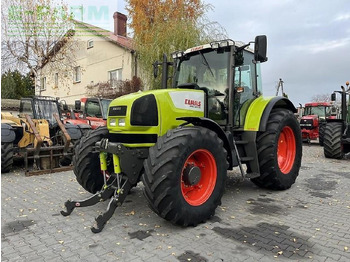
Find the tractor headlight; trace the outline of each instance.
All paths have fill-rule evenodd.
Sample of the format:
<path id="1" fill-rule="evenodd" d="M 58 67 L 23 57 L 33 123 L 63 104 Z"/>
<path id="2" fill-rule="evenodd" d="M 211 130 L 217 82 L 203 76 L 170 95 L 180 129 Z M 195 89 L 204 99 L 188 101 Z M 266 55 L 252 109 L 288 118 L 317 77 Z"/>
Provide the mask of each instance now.
<path id="1" fill-rule="evenodd" d="M 126 127 L 125 126 L 125 118 L 122 118 L 118 119 L 118 126 Z"/>
<path id="2" fill-rule="evenodd" d="M 112 126 L 116 126 L 116 120 L 117 119 L 113 118 L 109 120 L 109 125 Z"/>

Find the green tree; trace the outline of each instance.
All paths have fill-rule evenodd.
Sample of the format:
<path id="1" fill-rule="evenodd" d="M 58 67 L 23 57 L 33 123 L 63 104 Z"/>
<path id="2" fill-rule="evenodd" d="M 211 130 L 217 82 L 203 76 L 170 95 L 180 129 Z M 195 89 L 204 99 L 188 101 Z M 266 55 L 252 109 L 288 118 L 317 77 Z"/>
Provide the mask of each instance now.
<path id="1" fill-rule="evenodd" d="M 215 32 L 211 30 L 213 23 L 206 21 L 205 16 L 206 11 L 212 7 L 198 0 L 127 0 L 127 8 L 131 21 L 130 26 L 133 30 L 134 36 L 133 36 L 135 48 L 137 51 L 144 75 L 143 77 L 146 82 L 151 84 L 150 89 L 155 89 L 160 87 L 159 83 L 160 79 L 154 80 L 152 63 L 157 60 L 162 61 L 163 52 L 168 55 L 172 52 L 181 50 L 220 38 L 227 38 L 224 29 L 218 25 L 215 28 Z"/>
<path id="2" fill-rule="evenodd" d="M 1 79 L 1 98 L 4 99 L 20 99 L 21 97 L 25 97 L 29 96 L 34 95 L 34 83 L 32 79 L 29 74 L 25 75 L 23 75 L 18 71 L 17 70 L 12 72 L 8 71 L 2 74 Z"/>

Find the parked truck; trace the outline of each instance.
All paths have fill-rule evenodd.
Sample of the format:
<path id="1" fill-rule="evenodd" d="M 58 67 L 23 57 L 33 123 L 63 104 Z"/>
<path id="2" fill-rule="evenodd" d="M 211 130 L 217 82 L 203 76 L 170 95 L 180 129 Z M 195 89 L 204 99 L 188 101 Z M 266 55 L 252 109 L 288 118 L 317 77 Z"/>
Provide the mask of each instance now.
<path id="1" fill-rule="evenodd" d="M 106 125 L 107 113 L 109 105 L 112 100 L 113 99 L 95 98 L 97 97 L 89 98 L 85 97 L 75 101 L 75 107 L 69 118 L 64 122 L 70 123 L 75 125 L 84 124 L 89 125 L 92 129 L 96 129 L 98 127 Z M 81 106 L 83 102 L 84 107 Z"/>

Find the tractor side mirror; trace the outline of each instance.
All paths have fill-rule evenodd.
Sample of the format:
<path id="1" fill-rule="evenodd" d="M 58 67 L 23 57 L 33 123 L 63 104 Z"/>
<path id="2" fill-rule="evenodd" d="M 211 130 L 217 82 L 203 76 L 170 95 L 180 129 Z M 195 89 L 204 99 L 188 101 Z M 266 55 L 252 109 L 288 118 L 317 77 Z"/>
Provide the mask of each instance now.
<path id="1" fill-rule="evenodd" d="M 331 101 L 336 101 L 336 95 L 337 94 L 333 93 L 331 95 Z"/>
<path id="2" fill-rule="evenodd" d="M 154 78 L 157 78 L 158 74 L 159 69 L 158 71 L 158 65 L 159 65 L 158 61 L 155 61 L 153 64 L 153 72 Z"/>
<path id="3" fill-rule="evenodd" d="M 80 111 L 81 109 L 81 101 L 79 100 L 75 100 L 75 110 Z"/>
<path id="4" fill-rule="evenodd" d="M 60 103 L 62 107 L 63 111 L 68 111 L 68 106 L 65 100 L 61 100 Z M 59 99 L 60 98 L 57 98 L 57 102 Z"/>
<path id="5" fill-rule="evenodd" d="M 255 40 L 254 53 L 254 60 L 257 61 L 262 62 L 266 62 L 268 59 L 266 55 L 267 51 L 267 39 L 266 35 L 259 35 L 261 36 L 256 36 Z"/>

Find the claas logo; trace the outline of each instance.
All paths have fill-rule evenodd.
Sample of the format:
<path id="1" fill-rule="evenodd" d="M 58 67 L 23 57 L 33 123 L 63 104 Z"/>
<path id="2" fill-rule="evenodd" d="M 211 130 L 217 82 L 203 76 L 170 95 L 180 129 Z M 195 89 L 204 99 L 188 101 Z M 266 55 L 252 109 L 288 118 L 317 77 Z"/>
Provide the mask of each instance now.
<path id="1" fill-rule="evenodd" d="M 190 99 L 185 99 L 185 105 L 187 105 L 191 107 L 198 108 L 202 107 L 201 106 L 201 101 Z"/>

